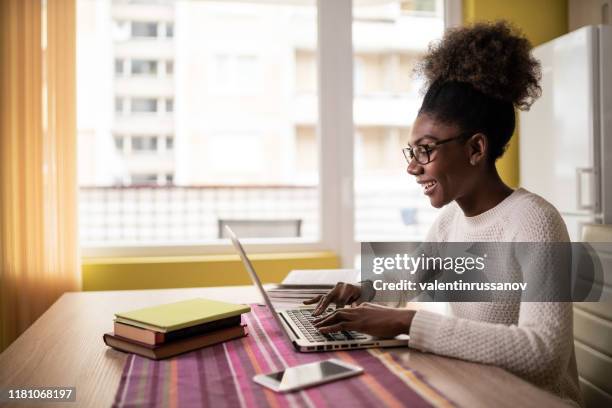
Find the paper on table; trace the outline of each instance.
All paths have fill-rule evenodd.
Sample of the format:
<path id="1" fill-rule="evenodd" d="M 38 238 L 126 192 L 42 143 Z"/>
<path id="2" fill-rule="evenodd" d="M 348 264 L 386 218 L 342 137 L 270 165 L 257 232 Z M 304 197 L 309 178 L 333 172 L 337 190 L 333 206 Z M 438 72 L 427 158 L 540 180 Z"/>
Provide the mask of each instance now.
<path id="1" fill-rule="evenodd" d="M 292 270 L 281 283 L 282 286 L 333 286 L 338 282 L 358 283 L 360 276 L 360 271 L 353 269 L 323 269 L 319 270 Z"/>

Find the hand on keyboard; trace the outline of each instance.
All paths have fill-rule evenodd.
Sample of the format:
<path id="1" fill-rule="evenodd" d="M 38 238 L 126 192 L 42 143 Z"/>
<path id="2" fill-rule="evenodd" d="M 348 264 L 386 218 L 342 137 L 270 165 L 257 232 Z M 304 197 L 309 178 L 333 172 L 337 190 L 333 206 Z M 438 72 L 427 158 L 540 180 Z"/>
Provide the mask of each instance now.
<path id="1" fill-rule="evenodd" d="M 352 330 L 385 338 L 391 338 L 400 334 L 408 334 L 415 311 L 401 308 L 394 308 L 368 303 L 364 303 L 356 307 L 337 310 L 332 313 L 325 316 L 314 319 L 312 323 L 322 334 L 348 331 Z"/>
<path id="2" fill-rule="evenodd" d="M 332 290 L 325 295 L 320 295 L 308 300 L 304 301 L 304 304 L 312 304 L 317 303 L 312 316 L 317 316 L 327 309 L 330 304 L 335 304 L 337 309 L 342 308 L 346 305 L 358 302 L 361 296 L 361 286 L 347 283 L 339 282 Z"/>

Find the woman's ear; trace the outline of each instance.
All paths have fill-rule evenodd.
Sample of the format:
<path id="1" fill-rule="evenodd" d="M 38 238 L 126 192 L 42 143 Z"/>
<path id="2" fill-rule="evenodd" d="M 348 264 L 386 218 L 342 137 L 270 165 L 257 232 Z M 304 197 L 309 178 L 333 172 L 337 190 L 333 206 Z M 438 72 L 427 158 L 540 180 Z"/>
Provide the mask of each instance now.
<path id="1" fill-rule="evenodd" d="M 486 159 L 488 148 L 488 140 L 485 134 L 481 133 L 476 133 L 469 138 L 467 142 L 468 153 L 469 159 L 471 165 L 475 166 L 485 161 Z"/>

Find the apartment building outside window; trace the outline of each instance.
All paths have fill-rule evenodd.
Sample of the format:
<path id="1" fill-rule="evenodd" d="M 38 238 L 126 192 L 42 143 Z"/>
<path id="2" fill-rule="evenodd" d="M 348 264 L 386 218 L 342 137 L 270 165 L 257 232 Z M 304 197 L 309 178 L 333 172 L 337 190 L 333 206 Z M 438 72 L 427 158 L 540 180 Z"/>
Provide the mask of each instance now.
<path id="1" fill-rule="evenodd" d="M 118 200 L 138 200 L 129 192 L 131 184 L 158 186 L 150 192 L 168 205 L 165 214 L 173 214 L 174 231 L 184 231 L 184 236 L 171 235 L 163 228 L 147 228 L 157 235 L 138 234 L 133 231 L 123 234 L 103 233 L 84 224 L 82 234 L 85 245 L 109 244 L 114 245 L 185 242 L 206 242 L 217 239 L 217 218 L 302 219 L 302 239 L 315 240 L 323 234 L 319 220 L 325 212 L 319 186 L 322 166 L 333 166 L 318 156 L 322 138 L 340 136 L 319 134 L 318 22 L 316 2 L 282 3 L 263 1 L 236 2 L 232 1 L 113 1 L 108 9 L 94 7 L 94 1 L 78 0 L 81 16 L 94 16 L 99 21 L 108 21 L 107 25 L 87 26 L 79 21 L 80 61 L 96 58 L 101 71 L 81 71 L 80 83 L 97 84 L 99 107 L 80 106 L 79 135 L 99 162 L 113 165 L 93 165 L 83 171 L 83 185 L 93 192 L 82 195 L 82 220 L 89 220 L 96 193 Z M 354 86 L 354 198 L 356 239 L 377 237 L 407 239 L 420 236 L 428 207 L 418 189 L 409 187 L 400 148 L 408 133 L 418 104 L 418 88 L 408 72 L 429 41 L 442 35 L 441 2 L 397 1 L 356 3 L 353 8 Z M 418 225 L 407 225 L 401 215 L 416 208 Z M 187 217 L 178 210 L 182 205 L 200 209 Z M 144 211 L 122 212 L 137 223 Z M 329 2 L 318 2 L 320 8 L 346 7 Z M 146 202 L 129 202 L 130 208 L 146 208 Z M 109 231 L 121 228 L 120 224 L 109 227 Z M 395 197 L 383 202 L 379 197 Z"/>

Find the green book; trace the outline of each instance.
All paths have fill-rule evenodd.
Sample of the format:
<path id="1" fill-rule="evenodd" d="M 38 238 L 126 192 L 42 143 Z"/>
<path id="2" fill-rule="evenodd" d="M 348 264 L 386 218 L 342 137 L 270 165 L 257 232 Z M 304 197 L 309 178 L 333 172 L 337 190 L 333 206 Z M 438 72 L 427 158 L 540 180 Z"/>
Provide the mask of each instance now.
<path id="1" fill-rule="evenodd" d="M 196 325 L 210 322 L 246 313 L 250 311 L 250 307 L 246 305 L 223 302 L 199 298 L 173 303 L 166 304 L 125 312 L 115 314 L 115 321 L 151 330 L 162 332 L 168 332 Z"/>

